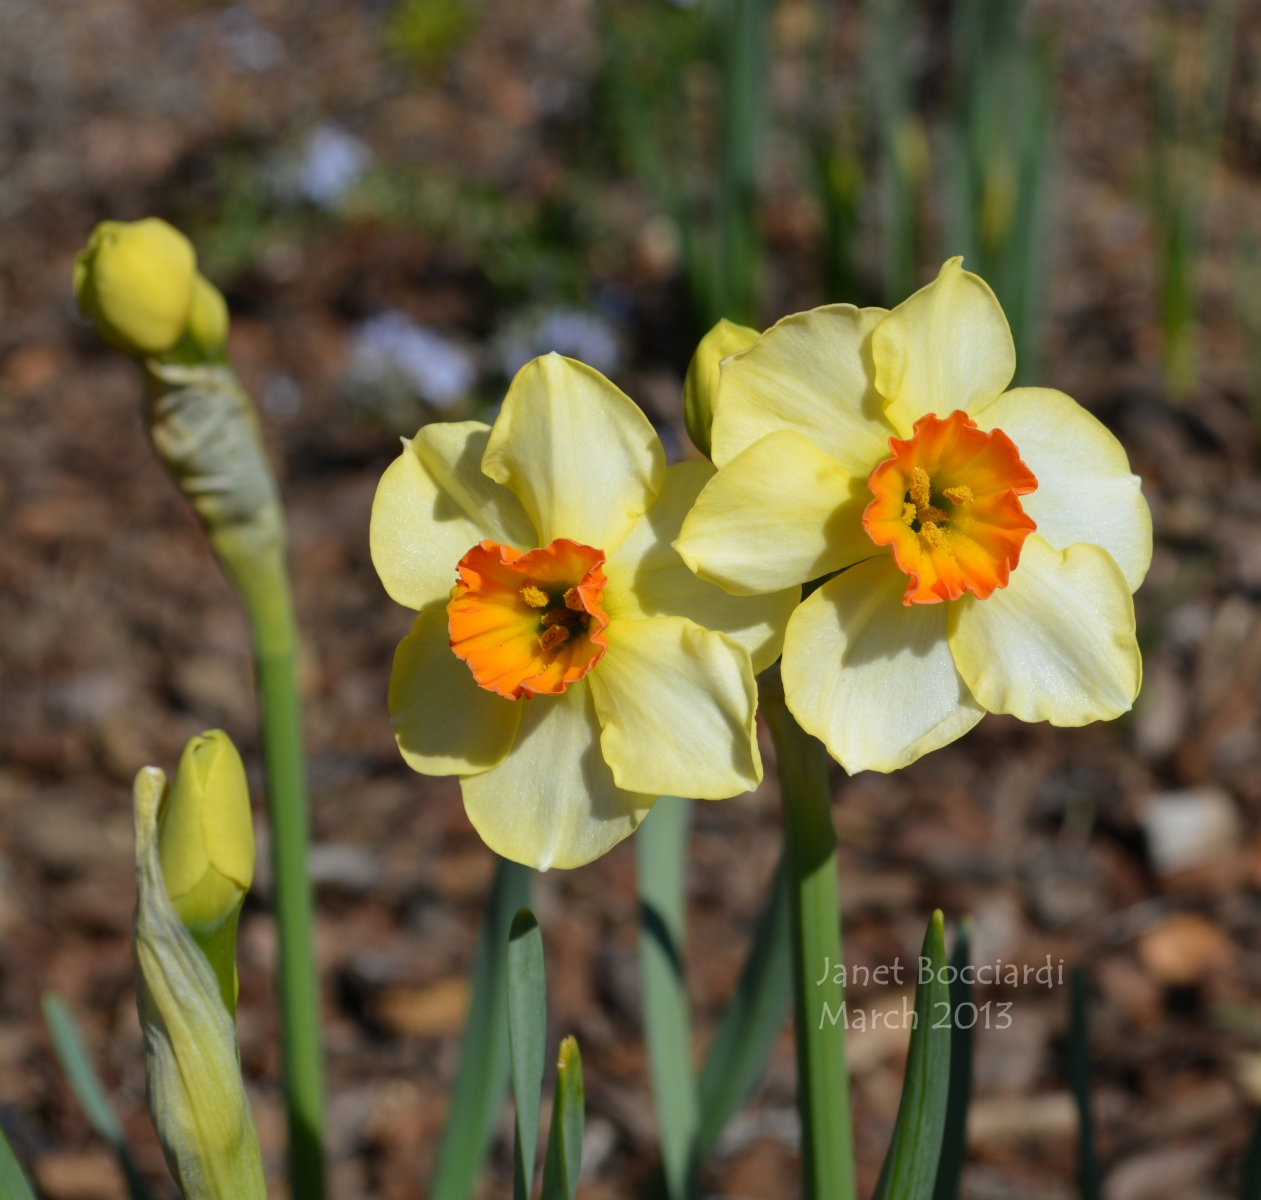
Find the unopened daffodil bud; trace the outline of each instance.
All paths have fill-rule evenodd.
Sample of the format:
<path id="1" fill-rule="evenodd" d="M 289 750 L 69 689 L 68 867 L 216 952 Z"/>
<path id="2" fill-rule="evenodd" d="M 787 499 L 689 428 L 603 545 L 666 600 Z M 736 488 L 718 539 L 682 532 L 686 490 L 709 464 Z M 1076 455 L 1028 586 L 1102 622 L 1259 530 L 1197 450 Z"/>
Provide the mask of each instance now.
<path id="1" fill-rule="evenodd" d="M 214 729 L 191 739 L 185 747 L 172 785 L 161 806 L 158 824 L 158 851 L 166 892 L 178 917 L 202 949 L 220 979 L 224 1002 L 230 1012 L 235 1009 L 236 985 L 234 958 L 237 917 L 253 878 L 255 851 L 248 787 L 241 758 L 227 734 Z"/>
<path id="2" fill-rule="evenodd" d="M 147 1091 L 151 1118 L 167 1163 L 184 1200 L 264 1200 L 266 1191 L 258 1139 L 241 1078 L 235 1024 L 221 994 L 221 981 L 176 911 L 164 882 L 159 845 L 159 807 L 171 805 L 162 771 L 148 766 L 138 774 L 134 790 L 137 884 L 133 947 L 136 969 L 138 1007 L 144 1042 Z M 207 763 L 213 781 L 222 751 Z"/>
<path id="3" fill-rule="evenodd" d="M 199 273 L 194 275 L 187 325 L 187 334 L 202 357 L 212 357 L 221 353 L 226 343 L 229 326 L 229 316 L 226 302 L 219 290 Z"/>
<path id="4" fill-rule="evenodd" d="M 701 340 L 691 360 L 684 383 L 684 408 L 686 427 L 693 444 L 709 458 L 711 450 L 710 434 L 722 360 L 753 345 L 760 335 L 757 330 L 736 324 L 723 317 Z"/>
<path id="5" fill-rule="evenodd" d="M 173 349 L 184 335 L 193 298 L 196 263 L 193 247 L 184 235 L 157 217 L 130 223 L 107 221 L 98 225 L 74 265 L 74 290 L 81 313 L 93 320 L 102 337 L 122 352 L 139 357 L 159 356 Z"/>

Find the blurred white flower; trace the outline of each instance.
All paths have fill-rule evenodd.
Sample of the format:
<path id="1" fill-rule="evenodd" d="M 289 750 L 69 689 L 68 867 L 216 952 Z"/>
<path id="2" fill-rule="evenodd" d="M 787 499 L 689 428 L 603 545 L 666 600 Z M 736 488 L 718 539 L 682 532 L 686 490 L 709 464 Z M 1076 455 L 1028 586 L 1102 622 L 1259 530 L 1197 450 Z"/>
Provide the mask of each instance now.
<path id="1" fill-rule="evenodd" d="M 355 381 L 371 385 L 387 383 L 392 379 L 406 383 L 414 393 L 435 409 L 449 408 L 467 395 L 476 382 L 476 365 L 472 354 L 461 345 L 418 323 L 404 313 L 388 311 L 358 323 L 351 331 L 352 358 L 350 372 Z"/>
<path id="2" fill-rule="evenodd" d="M 559 306 L 546 311 L 537 317 L 518 320 L 507 329 L 500 340 L 500 359 L 503 372 L 510 379 L 531 359 L 553 351 L 585 363 L 607 376 L 613 376 L 620 366 L 621 354 L 615 324 L 597 313 Z"/>
<path id="3" fill-rule="evenodd" d="M 344 197 L 363 177 L 372 165 L 373 153 L 363 141 L 332 123 L 326 122 L 315 127 L 309 134 L 295 172 L 295 190 L 304 198 L 325 209 L 335 209 Z"/>

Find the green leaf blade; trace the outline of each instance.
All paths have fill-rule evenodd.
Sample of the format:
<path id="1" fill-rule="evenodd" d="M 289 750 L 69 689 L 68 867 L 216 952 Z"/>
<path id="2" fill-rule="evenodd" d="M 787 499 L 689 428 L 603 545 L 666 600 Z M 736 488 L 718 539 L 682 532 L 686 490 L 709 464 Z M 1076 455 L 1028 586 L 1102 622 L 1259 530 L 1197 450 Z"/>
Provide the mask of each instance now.
<path id="1" fill-rule="evenodd" d="M 973 1031 L 975 1024 L 975 1013 L 970 1014 L 971 1020 L 965 1025 L 959 1018 L 960 1005 L 972 1003 L 971 986 L 964 981 L 963 970 L 971 964 L 971 919 L 966 919 L 960 924 L 951 961 L 956 973 L 949 983 L 952 1019 L 950 1058 L 950 1074 L 946 1116 L 933 1200 L 956 1200 L 963 1166 L 966 1160 L 966 1135 L 967 1115 L 971 1092 Z"/>
<path id="2" fill-rule="evenodd" d="M 507 1012 L 507 941 L 513 915 L 529 903 L 532 873 L 529 868 L 501 858 L 485 910 L 472 973 L 472 996 L 450 1108 L 429 1193 L 431 1200 L 470 1200 L 493 1137 L 509 1081 L 509 1058 Z"/>
<path id="3" fill-rule="evenodd" d="M 682 965 L 684 949 L 686 848 L 692 801 L 664 795 L 657 800 L 635 834 L 637 884 L 640 911 L 639 948 L 644 1029 L 664 1178 L 670 1200 L 682 1200 L 687 1194 L 698 1121 L 697 1089 L 692 1069 L 691 1014 Z"/>
<path id="4" fill-rule="evenodd" d="M 0 1129 L 0 1200 L 36 1200 L 35 1194 L 27 1177 L 16 1157 L 4 1133 Z"/>
<path id="5" fill-rule="evenodd" d="M 125 1141 L 122 1127 L 92 1062 L 72 1014 L 62 998 L 56 992 L 48 991 L 41 997 L 41 1007 L 60 1066 L 78 1102 L 96 1133 L 114 1149 L 126 1181 L 131 1200 L 150 1200 L 148 1192 L 139 1176 Z M 0 1200 L 9 1200 L 9 1192 L 0 1190 Z M 0 1182 L 5 1177 L 0 1168 Z"/>
<path id="6" fill-rule="evenodd" d="M 697 1138 L 697 1159 L 702 1162 L 713 1148 L 725 1126 L 755 1087 L 786 1017 L 792 999 L 791 946 L 788 875 L 785 861 L 781 856 L 736 990 L 725 1008 L 708 1049 L 698 1081 L 700 1123 Z"/>
<path id="7" fill-rule="evenodd" d="M 917 982 L 915 1009 L 916 1019 L 910 1042 L 897 1121 L 873 1200 L 930 1200 L 934 1191 L 947 1113 L 950 1079 L 952 1009 L 949 987 L 943 978 L 946 962 L 943 915 L 938 909 L 929 921 L 921 954 L 933 971 L 930 982 Z"/>
<path id="8" fill-rule="evenodd" d="M 585 1129 L 585 1095 L 581 1057 L 576 1039 L 570 1035 L 562 1041 L 558 1052 L 557 1073 L 552 1119 L 542 1185 L 541 1200 L 574 1200 L 581 1166 L 582 1146 Z"/>
<path id="9" fill-rule="evenodd" d="M 514 917 L 509 935 L 507 960 L 508 1026 L 512 1085 L 515 1104 L 514 1200 L 530 1200 L 536 1155 L 542 1083 L 545 1063 L 546 1016 L 546 986 L 542 936 L 536 919 L 530 909 L 522 908 Z"/>

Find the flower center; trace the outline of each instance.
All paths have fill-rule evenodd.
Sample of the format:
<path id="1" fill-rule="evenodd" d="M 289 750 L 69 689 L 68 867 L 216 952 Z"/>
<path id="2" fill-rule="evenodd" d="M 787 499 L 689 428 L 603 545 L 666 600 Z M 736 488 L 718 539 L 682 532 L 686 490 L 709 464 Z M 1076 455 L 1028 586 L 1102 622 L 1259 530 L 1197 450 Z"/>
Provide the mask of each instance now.
<path id="1" fill-rule="evenodd" d="M 547 546 L 524 553 L 488 540 L 473 547 L 457 565 L 458 578 L 447 607 L 452 652 L 467 664 L 479 686 L 512 700 L 527 694 L 561 694 L 571 682 L 582 679 L 602 657 L 608 645 L 603 634 L 609 619 L 600 606 L 605 583 L 603 551 L 565 539 L 557 539 Z"/>
<path id="2" fill-rule="evenodd" d="M 875 545 L 892 547 L 895 563 L 910 578 L 902 600 L 906 605 L 958 599 L 966 590 L 983 600 L 1008 583 L 1010 571 L 1016 568 L 1024 540 L 1037 526 L 1024 511 L 1018 497 L 1036 490 L 1037 482 L 1010 439 L 998 429 L 985 434 L 960 410 L 943 419 L 928 414 L 915 424 L 911 440 L 889 439 L 893 457 L 875 467 L 867 483 L 875 498 L 864 511 L 863 526 Z"/>

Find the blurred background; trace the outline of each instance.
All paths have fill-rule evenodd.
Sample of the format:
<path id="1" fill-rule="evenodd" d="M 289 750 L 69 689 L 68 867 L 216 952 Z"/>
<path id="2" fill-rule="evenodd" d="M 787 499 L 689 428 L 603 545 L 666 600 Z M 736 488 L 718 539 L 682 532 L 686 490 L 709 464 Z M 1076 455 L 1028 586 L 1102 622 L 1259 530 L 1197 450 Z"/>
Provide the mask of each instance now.
<path id="1" fill-rule="evenodd" d="M 333 1191 L 346 1200 L 424 1196 L 458 1050 L 475 929 L 494 863 L 464 817 L 456 782 L 414 776 L 397 757 L 384 702 L 392 652 L 410 617 L 386 598 L 368 558 L 367 526 L 374 485 L 404 436 L 428 420 L 491 418 L 516 368 L 553 348 L 598 367 L 644 407 L 674 460 L 695 454 L 682 425 L 681 380 L 697 338 L 720 315 L 757 326 L 826 301 L 896 304 L 958 252 L 995 287 L 1017 338 L 1018 378 L 1067 390 L 1118 434 L 1143 480 L 1157 529 L 1152 572 L 1136 599 L 1147 681 L 1131 718 L 1069 732 L 989 716 L 965 739 L 892 777 L 834 775 L 847 960 L 872 966 L 914 956 L 929 910 L 974 914 L 979 961 L 1086 963 L 1090 975 L 1096 1112 L 1108 1200 L 1208 1199 L 1231 1194 L 1261 1088 L 1261 2 L 1152 0 L 314 0 L 0 0 L 0 1123 L 50 1200 L 115 1200 L 124 1184 L 61 1081 L 38 1010 L 44 987 L 66 996 L 151 1179 L 166 1176 L 147 1118 L 128 939 L 134 892 L 129 781 L 144 763 L 172 768 L 187 736 L 220 725 L 241 745 L 258 794 L 261 774 L 246 624 L 194 521 L 146 445 L 136 367 L 105 349 L 74 309 L 70 262 L 97 220 L 161 215 L 187 231 L 233 310 L 231 356 L 259 406 L 290 514 L 312 781 L 319 954 L 327 1022 Z M 589 1077 L 583 1200 L 638 1196 L 657 1159 L 640 1026 L 633 849 L 626 843 L 591 867 L 536 878 L 536 905 L 547 939 L 554 1034 L 577 1033 Z M 1075 1120 L 1067 1073 L 1067 988 L 1027 985 L 978 997 L 1013 1003 L 1011 1029 L 979 1030 L 967 1195 L 975 1200 L 1073 1197 Z M 702 1044 L 735 980 L 778 850 L 778 790 L 772 770 L 757 794 L 697 807 L 689 879 L 689 983 Z M 787 1028 L 752 1102 L 729 1127 L 704 1182 L 710 1195 L 768 1200 L 798 1194 L 793 1055 Z M 241 1057 L 270 1175 L 280 1174 L 283 1136 L 272 979 L 277 939 L 264 875 L 241 918 Z M 905 1036 L 882 1029 L 850 1036 L 861 1189 L 873 1186 L 897 1106 Z M 483 1194 L 507 1188 L 512 1141 L 505 1122 Z M 899 995 L 856 987 L 852 1004 L 892 1006 Z"/>

